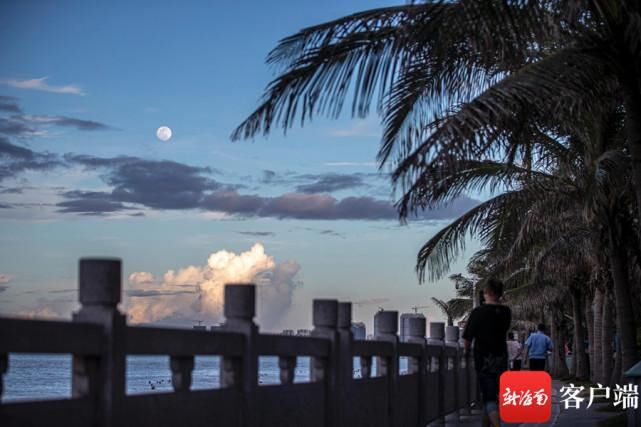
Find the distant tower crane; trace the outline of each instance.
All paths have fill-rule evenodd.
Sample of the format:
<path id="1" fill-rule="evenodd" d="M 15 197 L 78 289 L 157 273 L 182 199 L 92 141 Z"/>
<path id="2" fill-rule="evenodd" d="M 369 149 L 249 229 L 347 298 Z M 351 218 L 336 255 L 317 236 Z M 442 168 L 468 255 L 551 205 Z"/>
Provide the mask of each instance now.
<path id="1" fill-rule="evenodd" d="M 429 308 L 428 304 L 423 306 L 414 306 L 410 308 L 414 311 L 414 314 L 417 314 L 419 309 L 422 309 Z"/>

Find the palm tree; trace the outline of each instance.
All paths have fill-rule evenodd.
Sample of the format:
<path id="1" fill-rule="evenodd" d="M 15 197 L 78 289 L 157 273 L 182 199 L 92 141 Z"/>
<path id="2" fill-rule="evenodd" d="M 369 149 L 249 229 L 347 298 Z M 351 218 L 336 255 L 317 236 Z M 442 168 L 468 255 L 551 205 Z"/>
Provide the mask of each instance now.
<path id="1" fill-rule="evenodd" d="M 454 311 L 452 306 L 447 302 L 443 300 L 433 297 L 431 299 L 446 317 L 448 326 L 453 326 L 453 322 L 457 317 Z"/>
<path id="2" fill-rule="evenodd" d="M 306 29 L 281 41 L 268 57 L 268 63 L 279 68 L 279 75 L 268 87 L 260 106 L 233 132 L 234 139 L 269 133 L 274 124 L 286 130 L 298 120 L 302 123 L 321 113 L 337 118 L 350 95 L 352 116 L 366 116 L 374 103 L 383 117 L 384 131 L 379 155 L 380 165 L 393 167 L 393 182 L 403 195 L 398 208 L 403 219 L 413 211 L 451 200 L 467 189 L 505 190 L 467 213 L 430 239 L 419 255 L 419 273 L 423 279 L 428 258 L 430 278 L 442 276 L 464 245 L 467 233 L 476 233 L 493 253 L 510 253 L 512 245 L 510 230 L 517 230 L 522 247 L 528 240 L 528 229 L 576 205 L 576 184 L 563 173 L 590 146 L 601 155 L 599 177 L 607 191 L 599 193 L 599 185 L 589 189 L 609 202 L 595 212 L 609 216 L 598 231 L 604 231 L 617 308 L 617 328 L 621 338 L 624 368 L 636 360 L 630 277 L 629 255 L 640 247 L 629 233 L 639 231 L 628 219 L 612 214 L 630 206 L 641 219 L 641 20 L 636 1 L 584 0 L 515 2 L 462 0 L 451 2 L 418 3 L 363 12 Z M 602 117 L 613 109 L 623 117 L 625 137 L 609 153 L 591 138 L 576 144 L 582 134 L 595 135 L 589 125 L 605 123 Z M 563 237 L 570 242 L 585 242 L 580 226 Z M 615 179 L 613 171 L 630 170 L 631 184 Z M 537 202 L 541 194 L 563 196 Z M 552 235 L 547 234 L 549 245 L 559 244 Z M 547 213 L 537 218 L 527 212 Z"/>
<path id="3" fill-rule="evenodd" d="M 589 0 L 497 1 L 460 0 L 452 2 L 429 2 L 369 10 L 305 29 L 282 40 L 266 60 L 280 70 L 280 74 L 268 87 L 260 105 L 233 133 L 232 138 L 251 137 L 260 132 L 269 133 L 274 123 L 286 130 L 299 119 L 302 124 L 319 113 L 337 117 L 350 93 L 352 116 L 368 115 L 375 97 L 385 126 L 379 158 L 384 164 L 394 152 L 406 166 L 421 163 L 437 147 L 447 146 L 450 154 L 457 151 L 470 157 L 490 141 L 497 142 L 505 134 L 519 131 L 523 117 L 577 109 L 595 111 L 600 109 L 600 99 L 615 91 L 625 106 L 627 139 L 633 164 L 639 219 L 641 215 L 641 50 L 641 7 L 634 1 Z"/>
<path id="4" fill-rule="evenodd" d="M 476 288 L 476 283 L 474 279 L 464 276 L 461 274 L 454 274 L 449 276 L 449 279 L 454 282 L 456 293 L 456 297 L 445 301 L 434 297 L 430 298 L 447 318 L 447 325 L 452 326 L 454 320 L 466 317 L 473 308 L 473 298 L 475 297 L 474 292 Z"/>

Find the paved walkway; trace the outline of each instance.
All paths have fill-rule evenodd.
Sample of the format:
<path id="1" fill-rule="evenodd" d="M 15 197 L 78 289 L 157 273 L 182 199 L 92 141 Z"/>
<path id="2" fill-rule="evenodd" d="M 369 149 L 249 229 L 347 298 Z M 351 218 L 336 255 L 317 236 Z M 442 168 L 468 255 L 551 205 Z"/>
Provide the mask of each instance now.
<path id="1" fill-rule="evenodd" d="M 563 405 L 560 399 L 559 389 L 566 384 L 553 379 L 552 392 L 552 415 L 549 422 L 540 424 L 513 424 L 501 423 L 505 427 L 539 427 L 558 426 L 583 427 L 596 426 L 599 421 L 616 416 L 620 413 L 610 412 L 602 412 L 595 410 L 601 407 L 611 405 L 610 403 L 593 404 L 589 410 L 584 407 L 580 409 L 564 409 Z M 438 426 L 451 427 L 458 426 L 462 427 L 469 426 L 481 426 L 481 410 L 472 410 L 470 415 L 461 415 L 457 417 L 453 414 L 447 417 L 445 423 L 439 422 L 432 423 L 428 426 Z"/>

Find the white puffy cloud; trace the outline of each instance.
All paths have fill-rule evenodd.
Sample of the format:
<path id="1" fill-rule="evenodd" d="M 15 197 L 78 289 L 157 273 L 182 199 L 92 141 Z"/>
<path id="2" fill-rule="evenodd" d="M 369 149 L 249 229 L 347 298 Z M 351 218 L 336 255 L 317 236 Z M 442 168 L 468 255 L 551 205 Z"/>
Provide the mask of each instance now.
<path id="1" fill-rule="evenodd" d="M 277 263 L 274 258 L 266 254 L 263 246 L 257 242 L 250 250 L 237 254 L 224 249 L 210 254 L 205 265 L 201 266 L 191 265 L 180 269 L 166 271 L 161 279 L 148 272 L 137 272 L 130 275 L 128 295 L 125 306 L 130 323 L 158 323 L 191 324 L 200 319 L 208 324 L 223 321 L 223 303 L 224 285 L 228 283 L 255 283 L 257 287 L 257 306 L 258 323 L 262 329 L 272 330 L 278 327 L 281 320 L 291 305 L 293 292 L 298 283 L 296 276 L 300 268 L 299 264 L 294 261 Z"/>

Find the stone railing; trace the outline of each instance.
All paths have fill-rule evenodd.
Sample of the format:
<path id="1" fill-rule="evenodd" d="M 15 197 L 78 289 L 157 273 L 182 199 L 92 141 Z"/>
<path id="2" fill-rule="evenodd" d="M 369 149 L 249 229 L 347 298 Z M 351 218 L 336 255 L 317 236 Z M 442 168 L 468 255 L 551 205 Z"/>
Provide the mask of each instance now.
<path id="1" fill-rule="evenodd" d="M 8 353 L 66 353 L 72 355 L 72 398 L 56 400 L 0 403 L 0 424 L 4 426 L 52 425 L 79 426 L 243 426 L 424 426 L 430 422 L 468 411 L 476 396 L 476 383 L 472 364 L 462 356 L 458 342 L 458 328 L 430 323 L 430 339 L 426 338 L 426 319 L 417 317 L 408 318 L 403 341 L 398 338 L 398 311 L 380 311 L 375 316 L 375 339 L 370 341 L 354 340 L 351 331 L 351 303 L 332 300 L 313 300 L 313 336 L 305 337 L 261 334 L 255 322 L 255 286 L 250 284 L 228 284 L 224 292 L 224 326 L 214 331 L 186 330 L 126 326 L 126 318 L 117 308 L 121 294 L 121 261 L 106 259 L 81 259 L 79 271 L 79 298 L 81 305 L 72 322 L 0 319 L 0 402 L 2 395 L 2 377 L 10 370 Z M 126 359 L 127 355 L 168 355 L 174 392 L 133 395 L 126 395 Z M 220 387 L 202 390 L 191 390 L 194 355 L 220 355 Z M 259 356 L 277 356 L 281 383 L 274 385 L 261 385 L 258 380 Z M 310 356 L 310 382 L 293 383 L 298 356 Z M 399 373 L 400 358 L 408 358 L 408 369 Z M 354 358 L 360 361 L 360 375 L 354 376 Z"/>

